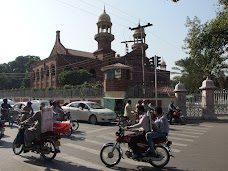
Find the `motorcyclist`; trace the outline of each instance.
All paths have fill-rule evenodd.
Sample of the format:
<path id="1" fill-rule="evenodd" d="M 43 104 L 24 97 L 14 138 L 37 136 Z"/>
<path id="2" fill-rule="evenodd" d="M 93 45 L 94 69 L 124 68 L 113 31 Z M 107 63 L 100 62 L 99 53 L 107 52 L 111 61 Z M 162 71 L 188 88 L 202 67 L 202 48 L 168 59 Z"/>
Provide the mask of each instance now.
<path id="1" fill-rule="evenodd" d="M 43 103 L 41 103 L 40 109 L 41 110 L 35 113 L 29 118 L 21 123 L 24 124 L 29 123 L 33 123 L 35 124 L 31 127 L 25 130 L 24 135 L 24 144 L 25 144 L 24 148 L 24 152 L 28 152 L 32 147 L 32 142 L 34 139 L 39 140 L 40 140 L 41 130 L 41 111 L 44 106 L 45 108 L 45 104 Z"/>
<path id="2" fill-rule="evenodd" d="M 147 153 L 150 156 L 154 157 L 158 157 L 156 153 L 154 148 L 154 144 L 153 139 L 157 138 L 166 137 L 168 135 L 169 131 L 169 125 L 167 117 L 164 115 L 162 115 L 162 108 L 160 107 L 155 107 L 155 114 L 157 117 L 157 118 L 154 123 L 153 121 L 151 122 L 153 131 L 146 133 L 146 140 L 147 140 L 149 145 L 149 149 Z"/>
<path id="3" fill-rule="evenodd" d="M 52 108 L 54 117 L 54 120 L 60 120 L 64 117 L 63 116 L 65 113 L 62 109 L 58 107 L 58 104 L 55 100 L 52 104 Z"/>
<path id="4" fill-rule="evenodd" d="M 24 121 L 33 115 L 34 113 L 32 106 L 32 102 L 30 101 L 28 103 L 27 101 L 27 105 L 23 108 L 22 114 L 21 121 L 22 122 Z"/>
<path id="5" fill-rule="evenodd" d="M 9 109 L 13 108 L 12 107 L 9 103 L 8 105 L 8 100 L 9 99 L 5 98 L 4 97 L 3 102 L 1 105 L 1 112 L 2 114 L 1 119 L 3 120 L 7 120 L 9 116 L 8 117 L 9 111 Z"/>
<path id="6" fill-rule="evenodd" d="M 175 106 L 174 105 L 174 101 L 170 101 L 172 102 L 168 105 L 168 114 L 170 123 L 172 126 L 172 121 L 174 117 L 174 115 L 173 115 L 176 110 L 177 110 Z"/>
<path id="7" fill-rule="evenodd" d="M 126 129 L 137 128 L 139 128 L 139 132 L 135 133 L 136 134 L 132 137 L 131 138 L 128 145 L 132 149 L 133 153 L 132 159 L 136 158 L 141 157 L 141 155 L 139 151 L 138 153 L 137 147 L 137 143 L 140 141 L 144 141 L 145 143 L 147 142 L 145 136 L 148 131 L 150 131 L 149 118 L 144 111 L 144 107 L 141 105 L 139 106 L 137 106 L 137 112 L 141 117 L 139 121 L 139 123 L 129 126 L 126 127 Z"/>

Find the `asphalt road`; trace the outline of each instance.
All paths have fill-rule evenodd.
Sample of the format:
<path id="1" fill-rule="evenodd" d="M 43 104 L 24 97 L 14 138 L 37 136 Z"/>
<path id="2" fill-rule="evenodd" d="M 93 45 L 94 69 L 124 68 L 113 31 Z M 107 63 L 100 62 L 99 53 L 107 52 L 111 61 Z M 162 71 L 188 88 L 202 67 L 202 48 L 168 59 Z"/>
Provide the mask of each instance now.
<path id="1" fill-rule="evenodd" d="M 12 142 L 16 135 L 17 131 L 17 127 L 11 128 L 6 127 L 5 137 L 0 140 L 0 152 L 1 156 L 0 163 L 0 171 L 9 171 L 13 170 L 22 171 L 41 171 L 64 170 L 69 171 L 73 170 L 86 171 L 110 170 L 133 171 L 137 171 L 141 170 L 145 171 L 150 170 L 157 170 L 149 164 L 135 161 L 126 158 L 121 160 L 119 164 L 112 168 L 105 167 L 101 161 L 99 155 L 101 149 L 104 143 L 113 142 L 115 141 L 115 133 L 118 128 L 115 124 L 97 125 L 93 125 L 85 123 L 80 123 L 79 129 L 69 138 L 61 138 L 61 148 L 60 146 L 61 153 L 58 154 L 54 161 L 48 162 L 42 159 L 38 154 L 30 153 L 23 154 L 19 156 L 14 155 L 12 148 Z M 190 170 L 201 171 L 222 171 L 228 170 L 228 138 L 227 136 L 228 124 L 226 123 L 208 122 L 196 122 L 186 125 L 171 125 L 170 128 L 169 140 L 173 141 L 172 150 L 172 154 L 176 157 L 171 159 L 167 166 L 161 170 L 182 171 Z M 127 150 L 127 145 L 123 145 L 123 150 Z"/>

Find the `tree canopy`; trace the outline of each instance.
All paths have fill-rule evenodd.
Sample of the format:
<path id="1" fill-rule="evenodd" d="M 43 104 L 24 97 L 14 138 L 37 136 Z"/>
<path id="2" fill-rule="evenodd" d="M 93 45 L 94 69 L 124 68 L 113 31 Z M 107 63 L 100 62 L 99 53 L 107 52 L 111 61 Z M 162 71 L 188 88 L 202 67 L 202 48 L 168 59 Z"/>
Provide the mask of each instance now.
<path id="1" fill-rule="evenodd" d="M 84 82 L 88 82 L 92 77 L 92 74 L 88 72 L 89 71 L 82 69 L 78 69 L 80 70 L 66 70 L 60 73 L 59 77 L 59 81 L 62 86 L 67 85 L 80 85 L 84 83 Z"/>
<path id="2" fill-rule="evenodd" d="M 187 36 L 184 40 L 185 44 L 183 48 L 186 50 L 187 57 L 183 59 L 176 61 L 175 63 L 177 67 L 172 68 L 181 75 L 175 77 L 174 80 L 179 80 L 185 84 L 187 89 L 191 92 L 197 91 L 202 81 L 208 76 L 213 80 L 218 88 L 228 88 L 227 83 L 227 78 L 226 74 L 228 66 L 226 62 L 228 58 L 228 18 L 227 1 L 221 0 L 218 3 L 223 6 L 217 13 L 216 18 L 213 19 L 202 24 L 200 20 L 196 17 L 193 19 L 187 18 L 186 25 L 189 28 Z"/>
<path id="3" fill-rule="evenodd" d="M 34 62 L 40 61 L 40 58 L 41 57 L 28 55 L 29 56 L 19 56 L 13 61 L 6 63 L 0 64 L 0 79 L 1 83 L 0 85 L 0 89 L 8 89 L 24 87 L 29 88 L 30 86 L 30 68 L 31 64 L 36 63 Z"/>

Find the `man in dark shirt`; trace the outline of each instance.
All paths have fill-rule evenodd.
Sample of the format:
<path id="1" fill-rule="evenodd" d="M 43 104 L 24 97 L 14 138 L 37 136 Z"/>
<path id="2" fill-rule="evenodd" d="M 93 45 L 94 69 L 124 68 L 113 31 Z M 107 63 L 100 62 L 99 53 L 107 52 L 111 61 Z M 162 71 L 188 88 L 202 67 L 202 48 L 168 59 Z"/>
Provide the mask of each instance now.
<path id="1" fill-rule="evenodd" d="M 8 120 L 9 116 L 9 109 L 13 108 L 12 107 L 9 103 L 8 105 L 8 99 L 4 98 L 6 99 L 3 99 L 3 103 L 1 105 L 1 112 L 2 114 L 1 119 L 4 120 Z"/>

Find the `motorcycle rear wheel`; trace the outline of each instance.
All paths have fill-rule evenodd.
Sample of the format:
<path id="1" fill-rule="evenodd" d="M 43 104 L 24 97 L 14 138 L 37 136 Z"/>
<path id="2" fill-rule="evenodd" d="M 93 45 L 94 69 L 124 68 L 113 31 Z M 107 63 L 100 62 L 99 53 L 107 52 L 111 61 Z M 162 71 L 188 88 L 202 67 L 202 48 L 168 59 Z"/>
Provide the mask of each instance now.
<path id="1" fill-rule="evenodd" d="M 113 149 L 114 145 L 115 144 L 111 144 L 103 146 L 102 150 L 101 148 L 100 157 L 101 160 L 106 166 L 111 167 L 117 165 L 120 161 L 121 160 L 121 156 L 122 156 L 119 148 L 115 148 L 114 151 Z M 113 152 L 111 151 L 113 150 Z"/>
<path id="2" fill-rule="evenodd" d="M 23 144 L 22 144 L 19 146 L 16 145 L 16 137 L 13 142 L 13 146 L 12 146 L 14 154 L 16 155 L 20 155 L 22 153 L 23 149 Z"/>
<path id="3" fill-rule="evenodd" d="M 170 159 L 170 156 L 168 151 L 165 147 L 161 146 L 156 146 L 155 149 L 156 147 L 156 151 L 159 156 L 163 157 L 162 160 L 157 161 L 153 160 L 152 159 L 149 163 L 156 168 L 162 168 L 167 165 Z"/>
<path id="4" fill-rule="evenodd" d="M 79 128 L 79 122 L 76 120 L 71 120 L 70 123 L 72 130 L 75 131 Z"/>
<path id="5" fill-rule="evenodd" d="M 46 152 L 42 152 L 42 150 L 40 155 L 46 160 L 53 160 L 56 156 L 57 153 L 55 149 L 55 145 L 54 145 L 53 141 L 47 140 L 43 143 L 43 146 L 41 147 L 47 148 L 47 150 Z M 48 151 L 49 148 L 50 151 Z"/>

